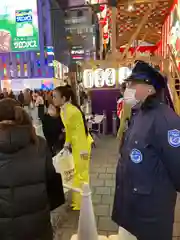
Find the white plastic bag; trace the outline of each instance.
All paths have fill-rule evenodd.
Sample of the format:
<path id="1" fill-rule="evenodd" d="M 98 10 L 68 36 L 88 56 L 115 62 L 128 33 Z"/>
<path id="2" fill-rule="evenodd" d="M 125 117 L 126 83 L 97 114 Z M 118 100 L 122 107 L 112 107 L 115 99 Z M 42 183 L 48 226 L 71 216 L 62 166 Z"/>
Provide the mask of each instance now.
<path id="1" fill-rule="evenodd" d="M 67 150 L 62 149 L 53 159 L 53 162 L 56 172 L 61 174 L 63 183 L 64 185 L 68 185 L 68 186 L 72 185 L 72 183 L 74 175 L 75 168 L 74 163 L 73 157 L 71 153 Z"/>

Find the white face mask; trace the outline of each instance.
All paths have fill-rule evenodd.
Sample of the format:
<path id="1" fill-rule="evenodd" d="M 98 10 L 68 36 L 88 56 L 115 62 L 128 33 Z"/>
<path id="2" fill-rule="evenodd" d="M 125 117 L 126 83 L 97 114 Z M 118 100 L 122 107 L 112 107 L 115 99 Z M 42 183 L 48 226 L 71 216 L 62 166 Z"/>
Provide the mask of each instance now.
<path id="1" fill-rule="evenodd" d="M 125 103 L 126 103 L 132 106 L 132 107 L 136 105 L 139 101 L 137 100 L 135 96 L 136 94 L 136 89 L 128 88 L 127 87 L 124 93 L 124 99 Z"/>

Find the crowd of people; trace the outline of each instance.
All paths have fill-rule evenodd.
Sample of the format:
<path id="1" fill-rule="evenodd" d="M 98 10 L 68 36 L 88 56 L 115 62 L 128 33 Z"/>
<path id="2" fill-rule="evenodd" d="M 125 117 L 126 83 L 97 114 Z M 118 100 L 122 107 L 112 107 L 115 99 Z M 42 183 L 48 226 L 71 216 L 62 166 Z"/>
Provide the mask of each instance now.
<path id="1" fill-rule="evenodd" d="M 32 91 L 27 90 L 17 96 L 13 93 L 1 93 L 0 108 L 0 240 L 53 240 L 53 235 L 50 220 L 50 211 L 64 203 L 64 196 L 61 175 L 55 172 L 51 158 L 60 150 L 71 152 L 74 160 L 75 170 L 72 187 L 81 189 L 83 182 L 89 182 L 89 171 L 91 148 L 93 141 L 86 123 L 85 116 L 78 104 L 72 88 L 68 85 L 58 87 L 52 92 Z M 172 240 L 174 215 L 177 194 L 180 190 L 180 118 L 175 113 L 168 89 L 167 79 L 156 69 L 142 61 L 137 61 L 131 75 L 126 80 L 121 90 L 123 101 L 123 107 L 120 117 L 120 126 L 118 134 L 119 144 L 119 159 L 116 172 L 116 185 L 112 220 L 124 231 L 128 231 L 128 236 L 140 240 Z M 24 109 L 38 107 L 38 115 L 42 122 L 45 139 L 37 136 L 31 118 Z M 72 210 L 80 210 L 81 195 L 77 192 L 72 192 Z M 46 105 L 47 111 L 44 111 Z"/>
<path id="2" fill-rule="evenodd" d="M 72 153 L 75 164 L 75 172 L 73 180 L 72 187 L 77 188 L 81 188 L 82 184 L 89 181 L 89 164 L 91 149 L 92 139 L 89 134 L 84 115 L 77 103 L 72 87 L 68 86 L 58 87 L 52 92 L 33 91 L 28 90 L 21 92 L 17 95 L 12 92 L 8 94 L 5 90 L 1 93 L 0 108 L 0 207 L 0 238 L 3 240 L 52 240 L 53 236 L 50 219 L 50 211 L 65 203 L 65 201 L 61 175 L 55 172 L 52 159 L 53 156 L 62 149 Z M 42 122 L 44 135 L 46 139 L 36 135 L 32 120 L 25 108 L 38 107 L 43 105 L 43 111 L 39 109 L 38 114 Z M 80 206 L 81 198 L 80 193 L 73 193 L 71 206 L 73 210 L 80 210 Z M 47 110 L 44 111 L 45 106 Z"/>

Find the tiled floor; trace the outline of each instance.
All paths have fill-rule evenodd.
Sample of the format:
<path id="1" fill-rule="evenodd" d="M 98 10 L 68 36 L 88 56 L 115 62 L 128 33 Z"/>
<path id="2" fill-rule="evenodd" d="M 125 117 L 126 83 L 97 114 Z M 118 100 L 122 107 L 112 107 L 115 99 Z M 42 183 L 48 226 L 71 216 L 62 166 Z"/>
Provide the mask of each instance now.
<path id="1" fill-rule="evenodd" d="M 112 137 L 107 137 L 102 139 L 98 140 L 96 149 L 93 149 L 91 164 L 91 181 L 92 199 L 94 206 L 94 210 L 98 228 L 98 232 L 103 235 L 109 235 L 117 233 L 117 227 L 111 220 L 111 214 L 114 194 L 115 174 L 116 165 L 118 156 L 117 157 L 118 148 L 117 141 Z M 77 232 L 79 212 L 76 212 L 68 210 L 67 207 L 64 207 L 59 210 L 61 212 L 56 211 L 53 215 L 54 222 L 56 226 L 57 232 L 56 240 L 68 240 L 71 238 L 72 234 Z"/>
<path id="2" fill-rule="evenodd" d="M 103 235 L 109 235 L 117 233 L 117 226 L 111 220 L 111 216 L 113 200 L 114 195 L 115 173 L 116 165 L 118 157 L 118 145 L 117 140 L 112 137 L 106 137 L 99 140 L 98 139 L 97 148 L 93 150 L 91 165 L 91 182 L 92 198 L 94 206 L 94 210 L 98 228 L 98 232 Z M 55 240 L 69 240 L 73 234 L 77 232 L 79 212 L 70 211 L 67 206 L 65 206 L 54 213 L 53 214 L 53 221 L 55 226 L 56 236 Z M 177 203 L 175 218 L 174 231 L 174 236 L 173 240 L 180 240 L 180 196 L 178 196 Z"/>

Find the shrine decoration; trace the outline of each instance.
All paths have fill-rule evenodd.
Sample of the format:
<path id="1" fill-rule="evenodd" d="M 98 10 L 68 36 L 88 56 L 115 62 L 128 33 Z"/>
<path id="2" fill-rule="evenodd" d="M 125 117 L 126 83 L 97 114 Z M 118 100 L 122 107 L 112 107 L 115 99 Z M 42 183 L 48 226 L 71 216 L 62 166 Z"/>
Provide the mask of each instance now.
<path id="1" fill-rule="evenodd" d="M 126 67 L 122 67 L 120 68 L 119 69 L 119 75 L 118 73 L 119 79 L 119 84 L 122 84 L 126 78 L 127 78 L 131 75 L 132 71 L 130 68 Z"/>
<path id="2" fill-rule="evenodd" d="M 120 67 L 119 69 L 111 68 L 101 69 L 103 68 L 91 69 L 85 69 L 83 73 L 83 84 L 86 89 L 98 88 L 102 88 L 106 87 L 111 88 L 116 87 L 117 82 L 116 80 L 118 75 L 118 83 L 121 84 L 131 73 L 131 69 L 127 67 Z"/>
<path id="3" fill-rule="evenodd" d="M 108 7 L 107 12 L 108 25 L 108 29 L 109 37 L 111 37 L 112 29 L 112 10 L 113 9 L 109 8 Z"/>
<path id="4" fill-rule="evenodd" d="M 109 36 L 108 33 L 104 33 L 103 36 L 104 40 L 108 39 Z"/>
<path id="5" fill-rule="evenodd" d="M 100 23 L 103 28 L 105 26 L 107 22 L 106 18 L 100 18 L 99 23 L 99 25 Z"/>
<path id="6" fill-rule="evenodd" d="M 99 20 L 99 24 L 101 24 L 102 30 L 101 28 L 102 32 L 102 38 L 104 39 L 102 39 L 104 47 L 105 48 L 109 41 L 109 36 L 108 32 L 109 28 L 109 7 L 105 4 L 101 5 L 99 7 L 100 12 L 98 13 L 97 13 Z"/>
<path id="7" fill-rule="evenodd" d="M 148 2 L 140 1 L 133 1 L 134 9 L 134 10 L 128 13 L 127 12 L 127 4 L 124 3 L 126 2 L 119 3 L 117 7 L 117 28 L 118 30 L 117 35 L 119 36 L 117 39 L 117 47 L 123 46 L 124 45 L 128 43 L 128 41 L 137 28 L 139 23 L 146 12 L 152 7 L 152 3 Z M 167 0 L 165 0 L 158 3 L 158 7 L 157 7 L 151 10 L 153 11 L 149 14 L 148 20 L 142 27 L 142 28 L 139 33 L 137 41 L 138 40 L 142 40 L 147 32 L 146 40 L 147 42 L 155 44 L 160 40 L 162 27 L 164 21 L 169 11 L 170 7 L 172 3 Z"/>
<path id="8" fill-rule="evenodd" d="M 105 74 L 105 77 L 104 75 L 105 79 L 105 82 L 108 87 L 110 87 L 115 86 L 116 82 L 116 70 L 113 68 L 108 68 L 104 70 Z"/>
<path id="9" fill-rule="evenodd" d="M 138 48 L 132 47 L 129 48 L 129 51 L 131 55 L 133 55 L 135 51 L 142 53 L 143 53 L 147 52 L 151 54 L 152 54 L 153 52 L 154 54 L 158 47 L 156 46 L 158 45 L 153 45 L 155 46 L 138 46 Z M 120 47 L 120 49 L 119 49 L 121 53 L 123 53 L 125 49 L 125 47 Z"/>
<path id="10" fill-rule="evenodd" d="M 95 70 L 94 73 L 94 83 L 95 87 L 100 88 L 104 86 L 105 80 L 105 75 L 104 77 L 105 73 L 104 70 L 100 68 L 99 68 Z"/>
<path id="11" fill-rule="evenodd" d="M 100 12 L 104 11 L 105 7 L 104 5 L 100 5 L 99 8 Z"/>
<path id="12" fill-rule="evenodd" d="M 117 101 L 117 115 L 119 118 L 120 120 L 121 117 L 124 104 L 124 101 L 123 97 L 121 98 Z"/>
<path id="13" fill-rule="evenodd" d="M 169 51 L 169 46 L 170 46 L 174 55 L 176 59 L 177 65 L 180 71 L 180 68 L 180 22 L 180 1 L 174 1 L 174 3 L 171 7 L 162 27 L 161 36 L 161 41 L 158 42 L 157 46 L 157 50 L 155 51 L 156 55 L 161 56 L 165 59 L 169 57 L 170 52 Z M 164 71 L 164 67 L 162 63 L 161 68 L 161 70 Z M 170 70 L 172 66 L 171 65 L 169 70 Z"/>
<path id="14" fill-rule="evenodd" d="M 84 79 L 83 83 L 84 87 L 88 89 L 93 87 L 94 86 L 93 71 L 92 69 L 86 69 L 85 71 L 84 69 L 83 76 L 83 81 Z"/>

